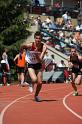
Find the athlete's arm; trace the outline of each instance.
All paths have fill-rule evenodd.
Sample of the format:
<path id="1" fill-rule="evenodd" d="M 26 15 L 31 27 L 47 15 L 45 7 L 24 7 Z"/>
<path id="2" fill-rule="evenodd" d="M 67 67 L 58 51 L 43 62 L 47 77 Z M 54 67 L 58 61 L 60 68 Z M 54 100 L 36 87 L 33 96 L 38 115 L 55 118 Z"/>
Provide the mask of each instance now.
<path id="1" fill-rule="evenodd" d="M 82 60 L 82 56 L 80 55 L 78 55 L 78 58 L 81 62 Z"/>
<path id="2" fill-rule="evenodd" d="M 17 54 L 14 59 L 14 62 L 18 57 L 19 55 Z"/>
<path id="3" fill-rule="evenodd" d="M 19 54 L 17 54 L 14 59 L 14 63 L 17 64 L 18 60 Z"/>
<path id="4" fill-rule="evenodd" d="M 44 44 L 43 47 L 43 49 L 41 53 L 40 58 L 42 60 L 46 52 L 47 48 L 46 44 Z"/>
<path id="5" fill-rule="evenodd" d="M 32 43 L 28 43 L 30 44 L 23 44 L 22 43 L 21 48 L 26 49 L 26 50 L 31 48 L 32 47 Z"/>
<path id="6" fill-rule="evenodd" d="M 71 62 L 70 61 L 70 55 L 68 58 L 68 68 L 72 68 L 73 67 L 73 63 Z"/>

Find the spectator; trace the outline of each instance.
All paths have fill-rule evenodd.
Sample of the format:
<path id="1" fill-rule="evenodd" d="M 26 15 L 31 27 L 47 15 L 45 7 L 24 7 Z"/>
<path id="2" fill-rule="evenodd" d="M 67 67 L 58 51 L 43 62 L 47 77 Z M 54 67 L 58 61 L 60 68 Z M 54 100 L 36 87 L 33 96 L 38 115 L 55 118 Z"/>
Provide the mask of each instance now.
<path id="1" fill-rule="evenodd" d="M 10 67 L 9 66 L 8 57 L 7 53 L 8 51 L 9 50 L 5 48 L 2 55 L 2 59 L 5 60 L 6 63 L 8 67 L 8 71 Z"/>
<path id="2" fill-rule="evenodd" d="M 46 22 L 47 24 L 52 23 L 52 21 L 50 17 L 49 16 L 46 18 Z"/>
<path id="3" fill-rule="evenodd" d="M 5 60 L 1 60 L 1 67 L 2 77 L 2 81 L 3 85 L 5 85 L 9 86 L 10 84 L 10 75 L 8 65 Z"/>
<path id="4" fill-rule="evenodd" d="M 61 60 L 59 64 L 57 65 L 59 69 L 63 71 L 64 77 L 64 81 L 67 82 L 69 74 L 67 70 L 66 65 L 64 61 L 65 60 Z"/>
<path id="5" fill-rule="evenodd" d="M 55 58 L 54 54 L 51 55 L 52 63 L 51 61 L 52 70 L 55 70 L 57 65 L 56 66 Z"/>
<path id="6" fill-rule="evenodd" d="M 61 60 L 59 64 L 57 65 L 59 68 L 66 67 L 66 63 L 65 65 L 64 60 Z"/>
<path id="7" fill-rule="evenodd" d="M 35 0 L 35 6 L 40 6 L 39 0 Z"/>
<path id="8" fill-rule="evenodd" d="M 67 23 L 68 17 L 68 12 L 64 12 L 66 13 L 62 15 L 62 17 L 64 21 L 65 25 Z"/>
<path id="9" fill-rule="evenodd" d="M 55 3 L 54 6 L 55 8 L 59 9 L 61 6 L 59 1 Z"/>

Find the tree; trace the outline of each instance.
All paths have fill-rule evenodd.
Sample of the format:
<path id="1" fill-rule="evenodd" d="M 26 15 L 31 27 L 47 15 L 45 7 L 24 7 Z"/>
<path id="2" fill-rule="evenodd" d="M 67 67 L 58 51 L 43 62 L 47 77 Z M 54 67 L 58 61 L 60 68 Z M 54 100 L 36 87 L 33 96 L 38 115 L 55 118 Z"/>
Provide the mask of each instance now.
<path id="1" fill-rule="evenodd" d="M 30 22 L 28 17 L 27 6 L 29 4 L 31 4 L 31 0 L 0 0 L 0 50 L 2 51 L 3 48 L 6 47 L 10 50 L 9 51 L 18 51 L 19 48 L 22 41 L 23 43 L 24 39 L 26 39 L 29 34 L 29 31 L 27 31 L 27 27 L 28 27 Z M 13 52 L 11 55 L 13 56 L 15 52 Z"/>

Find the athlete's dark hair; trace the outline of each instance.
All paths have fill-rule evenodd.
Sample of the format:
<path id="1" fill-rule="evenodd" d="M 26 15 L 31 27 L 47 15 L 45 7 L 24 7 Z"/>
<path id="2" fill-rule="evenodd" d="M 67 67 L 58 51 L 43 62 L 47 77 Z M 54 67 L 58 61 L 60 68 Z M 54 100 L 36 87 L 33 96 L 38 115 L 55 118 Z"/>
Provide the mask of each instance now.
<path id="1" fill-rule="evenodd" d="M 36 31 L 34 35 L 34 39 L 36 36 L 40 36 L 42 39 L 42 35 L 40 31 Z"/>
<path id="2" fill-rule="evenodd" d="M 75 46 L 71 46 L 71 49 L 76 49 L 76 47 Z"/>

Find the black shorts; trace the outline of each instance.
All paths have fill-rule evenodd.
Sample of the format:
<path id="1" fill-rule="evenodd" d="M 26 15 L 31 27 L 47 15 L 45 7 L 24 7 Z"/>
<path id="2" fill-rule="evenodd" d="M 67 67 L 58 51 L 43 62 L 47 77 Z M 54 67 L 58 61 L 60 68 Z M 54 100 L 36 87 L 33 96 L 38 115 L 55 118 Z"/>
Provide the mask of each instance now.
<path id="1" fill-rule="evenodd" d="M 72 69 L 72 73 L 74 73 L 78 75 L 82 75 L 82 73 L 79 68 L 74 68 L 74 66 Z"/>
<path id="2" fill-rule="evenodd" d="M 25 69 L 24 67 L 18 67 L 17 65 L 16 70 L 16 72 L 19 73 L 24 73 Z"/>
<path id="3" fill-rule="evenodd" d="M 28 62 L 28 68 L 33 68 L 35 70 L 40 70 L 42 68 L 42 64 L 41 63 L 33 64 L 29 64 Z"/>

